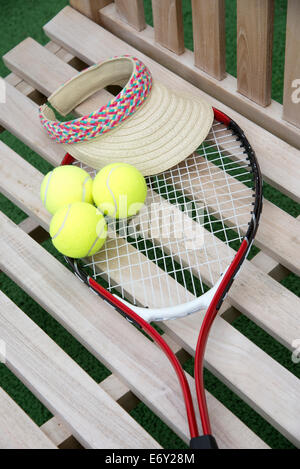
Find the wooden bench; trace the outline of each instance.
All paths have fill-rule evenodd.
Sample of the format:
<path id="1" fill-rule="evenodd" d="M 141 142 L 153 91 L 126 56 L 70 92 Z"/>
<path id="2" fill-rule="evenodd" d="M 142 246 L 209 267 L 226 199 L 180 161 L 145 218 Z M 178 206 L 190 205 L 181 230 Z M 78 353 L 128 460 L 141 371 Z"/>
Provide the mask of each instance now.
<path id="1" fill-rule="evenodd" d="M 140 57 L 150 68 L 154 77 L 171 87 L 205 97 L 211 104 L 227 113 L 241 125 L 255 148 L 265 180 L 295 201 L 300 201 L 300 104 L 291 100 L 296 77 L 300 79 L 299 38 L 296 33 L 300 12 L 298 0 L 288 0 L 284 106 L 271 100 L 271 60 L 273 1 L 248 2 L 238 0 L 238 79 L 225 74 L 224 25 L 224 0 L 205 1 L 192 0 L 195 53 L 184 49 L 181 2 L 177 0 L 152 1 L 154 29 L 145 23 L 142 0 L 71 0 L 71 6 L 65 8 L 43 28 L 51 41 L 44 47 L 29 37 L 4 56 L 4 61 L 13 73 L 6 77 L 6 103 L 0 105 L 0 124 L 53 166 L 59 165 L 64 155 L 63 149 L 48 139 L 39 122 L 37 108 L 56 89 L 85 66 L 115 55 L 130 54 Z M 5 364 L 55 416 L 39 428 L 4 391 L 0 391 L 0 446 L 4 448 L 160 448 L 159 444 L 130 416 L 129 411 L 142 401 L 186 443 L 190 439 L 180 389 L 169 363 L 156 346 L 80 282 L 74 275 L 39 244 L 49 227 L 50 216 L 40 203 L 39 190 L 43 174 L 0 140 L 0 191 L 30 217 L 18 226 L 0 213 L 0 268 L 113 373 L 98 385 L 2 292 L 0 298 L 0 339 L 5 345 Z M 300 221 L 265 199 L 261 223 L 255 245 L 261 250 L 251 261 L 247 261 L 229 293 L 213 328 L 206 353 L 206 367 L 266 420 L 296 446 L 300 446 L 300 383 L 296 377 L 231 325 L 233 319 L 242 313 L 293 353 L 295 340 L 300 338 L 300 299 L 279 282 L 291 272 L 300 275 Z M 221 448 L 268 448 L 266 444 L 209 392 L 208 402 L 214 433 Z M 182 360 L 194 355 L 197 337 L 203 315 L 199 313 L 184 319 L 159 324 L 167 341 Z M 110 98 L 109 91 L 103 90 L 79 106 L 75 111 L 78 115 L 85 114 Z M 206 38 L 210 30 L 216 31 L 209 43 Z M 186 374 L 193 390 L 193 378 Z"/>

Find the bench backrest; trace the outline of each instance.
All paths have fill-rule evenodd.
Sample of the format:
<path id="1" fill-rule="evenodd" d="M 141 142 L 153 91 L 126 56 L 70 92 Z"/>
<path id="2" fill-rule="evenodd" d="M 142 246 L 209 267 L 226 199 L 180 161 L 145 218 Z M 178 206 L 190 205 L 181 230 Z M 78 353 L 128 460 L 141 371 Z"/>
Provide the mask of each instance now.
<path id="1" fill-rule="evenodd" d="M 225 73 L 225 0 L 191 0 L 193 27 L 194 52 L 185 50 L 184 46 L 182 0 L 152 0 L 153 21 L 154 29 L 145 23 L 144 0 L 70 0 L 70 4 L 82 13 L 111 30 L 117 35 L 140 50 L 239 112 L 250 118 L 295 146 L 300 147 L 299 127 L 300 123 L 300 35 L 297 30 L 300 19 L 300 2 L 296 0 L 288 0 L 283 106 L 271 100 L 274 11 L 274 0 L 237 0 L 237 79 Z"/>

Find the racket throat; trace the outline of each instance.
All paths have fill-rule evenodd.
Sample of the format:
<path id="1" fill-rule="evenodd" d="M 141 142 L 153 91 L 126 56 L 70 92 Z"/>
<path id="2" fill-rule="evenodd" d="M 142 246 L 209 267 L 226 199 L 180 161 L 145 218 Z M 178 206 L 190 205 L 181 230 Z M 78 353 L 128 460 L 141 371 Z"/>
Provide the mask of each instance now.
<path id="1" fill-rule="evenodd" d="M 202 295 L 189 302 L 181 304 L 163 308 L 146 308 L 134 305 L 114 294 L 115 298 L 116 298 L 141 317 L 149 323 L 153 321 L 162 321 L 186 316 L 199 311 L 206 310 L 210 304 L 218 288 L 221 283 L 224 276 L 228 269 L 228 267 L 220 277 L 216 284 L 208 291 Z"/>

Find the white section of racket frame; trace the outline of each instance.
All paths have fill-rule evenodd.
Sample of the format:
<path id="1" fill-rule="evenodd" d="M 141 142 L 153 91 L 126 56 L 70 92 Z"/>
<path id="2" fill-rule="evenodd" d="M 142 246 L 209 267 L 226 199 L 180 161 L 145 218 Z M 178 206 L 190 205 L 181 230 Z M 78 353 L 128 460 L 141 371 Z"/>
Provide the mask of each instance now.
<path id="1" fill-rule="evenodd" d="M 143 319 L 149 323 L 153 321 L 162 321 L 174 319 L 186 316 L 201 310 L 207 310 L 223 278 L 229 267 L 228 266 L 224 272 L 221 275 L 219 279 L 213 287 L 202 295 L 188 302 L 180 304 L 162 308 L 147 308 L 133 305 L 119 296 L 115 294 L 112 295 L 123 303 L 129 308 L 137 314 Z"/>

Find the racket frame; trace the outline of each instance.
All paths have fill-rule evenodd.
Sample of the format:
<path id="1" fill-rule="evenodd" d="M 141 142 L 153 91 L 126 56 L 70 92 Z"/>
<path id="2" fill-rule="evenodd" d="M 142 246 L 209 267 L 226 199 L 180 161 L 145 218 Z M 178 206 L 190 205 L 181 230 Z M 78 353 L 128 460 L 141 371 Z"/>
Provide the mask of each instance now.
<path id="1" fill-rule="evenodd" d="M 262 179 L 258 163 L 254 152 L 242 129 L 231 119 L 226 114 L 215 108 L 213 108 L 216 120 L 227 126 L 237 136 L 237 140 L 241 140 L 241 146 L 247 154 L 253 175 L 255 199 L 253 203 L 252 217 L 245 236 L 235 257 L 230 265 L 221 275 L 216 284 L 205 293 L 191 301 L 178 305 L 162 308 L 145 308 L 130 304 L 129 302 L 108 291 L 104 296 L 104 288 L 97 289 L 96 285 L 100 285 L 95 280 L 86 273 L 84 269 L 79 266 L 77 260 L 65 257 L 66 261 L 79 279 L 85 283 L 115 307 L 117 311 L 127 318 L 131 322 L 137 322 L 132 320 L 131 313 L 135 313 L 148 322 L 166 320 L 179 318 L 201 310 L 206 310 L 215 298 L 218 298 L 217 306 L 217 310 L 219 310 L 225 297 L 229 290 L 234 279 L 250 249 L 256 233 L 262 208 Z M 67 153 L 62 161 L 62 165 L 72 164 L 75 160 L 71 155 Z M 238 253 L 241 258 L 236 266 L 236 260 Z"/>

